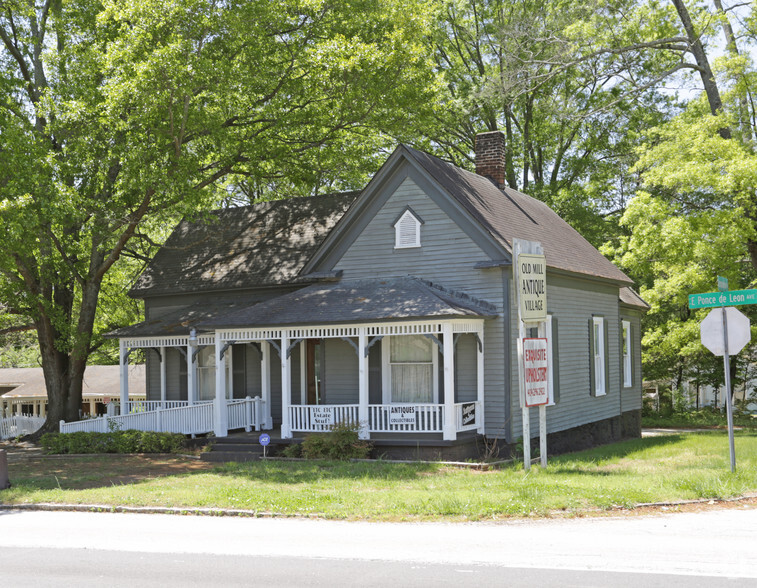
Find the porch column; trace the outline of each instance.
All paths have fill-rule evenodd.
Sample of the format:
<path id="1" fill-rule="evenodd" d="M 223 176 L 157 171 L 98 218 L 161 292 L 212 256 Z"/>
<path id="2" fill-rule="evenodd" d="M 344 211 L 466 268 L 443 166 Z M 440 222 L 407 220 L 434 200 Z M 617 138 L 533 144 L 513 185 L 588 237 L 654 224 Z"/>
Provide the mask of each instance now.
<path id="1" fill-rule="evenodd" d="M 288 352 L 289 342 L 289 334 L 287 330 L 282 330 L 281 347 L 281 367 L 282 371 L 281 380 L 282 408 L 281 438 L 292 438 L 290 416 L 291 394 L 291 379 L 290 360 Z"/>
<path id="2" fill-rule="evenodd" d="M 222 353 L 224 342 L 217 332 L 215 338 L 215 362 L 216 368 L 215 381 L 214 420 L 214 434 L 218 437 L 224 437 L 228 435 L 228 420 L 226 396 L 226 372 L 224 360 Z"/>
<path id="3" fill-rule="evenodd" d="M 89 402 L 89 407 L 90 415 L 92 416 L 96 416 L 96 399 L 90 397 Z"/>
<path id="4" fill-rule="evenodd" d="M 477 342 L 477 399 L 479 404 L 477 417 L 478 423 L 477 433 L 481 434 L 485 433 L 485 415 L 484 404 L 485 388 L 484 337 L 484 328 L 478 328 L 477 333 L 480 343 L 480 347 Z"/>
<path id="5" fill-rule="evenodd" d="M 196 369 L 196 362 L 194 356 L 194 354 L 197 348 L 196 340 L 192 341 L 191 338 L 187 345 L 186 353 L 187 373 L 187 397 L 188 405 L 194 405 L 196 400 L 196 379 L 197 374 Z"/>
<path id="6" fill-rule="evenodd" d="M 160 355 L 160 380 L 161 402 L 161 408 L 165 409 L 166 395 L 166 347 L 164 346 L 159 347 Z"/>
<path id="7" fill-rule="evenodd" d="M 444 382 L 444 413 L 443 436 L 443 440 L 456 440 L 456 417 L 454 399 L 454 346 L 452 328 L 452 324 L 447 322 L 442 325 L 443 342 Z"/>
<path id="8" fill-rule="evenodd" d="M 359 327 L 358 344 L 359 378 L 359 405 L 358 409 L 359 431 L 359 439 L 370 439 L 369 406 L 369 362 L 367 350 L 368 340 L 367 331 L 365 327 Z"/>
<path id="9" fill-rule="evenodd" d="M 46 417 L 46 407 L 47 405 L 45 400 L 41 400 L 43 401 L 40 401 L 40 416 L 42 417 Z"/>
<path id="10" fill-rule="evenodd" d="M 264 419 L 263 428 L 269 430 L 273 428 L 272 421 L 271 398 L 271 383 L 270 360 L 270 344 L 266 341 L 260 341 L 261 357 L 261 387 L 262 397 L 264 404 Z"/>
<path id="11" fill-rule="evenodd" d="M 120 375 L 120 409 L 122 415 L 128 414 L 129 410 L 128 403 L 128 350 L 123 339 L 119 340 L 119 349 L 120 367 L 119 371 Z"/>

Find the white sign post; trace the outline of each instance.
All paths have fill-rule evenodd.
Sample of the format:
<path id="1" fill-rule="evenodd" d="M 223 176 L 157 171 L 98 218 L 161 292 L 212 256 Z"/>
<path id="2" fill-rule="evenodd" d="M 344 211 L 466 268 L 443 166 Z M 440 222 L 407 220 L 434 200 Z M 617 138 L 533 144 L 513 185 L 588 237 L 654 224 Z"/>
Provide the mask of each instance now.
<path id="1" fill-rule="evenodd" d="M 517 302 L 519 331 L 518 344 L 518 361 L 520 402 L 522 410 L 522 431 L 524 454 L 524 466 L 526 470 L 530 469 L 531 459 L 529 406 L 539 406 L 540 452 L 542 468 L 547 466 L 547 444 L 546 403 L 527 401 L 527 386 L 538 383 L 534 380 L 527 382 L 527 367 L 524 363 L 528 327 L 537 327 L 539 339 L 546 341 L 547 302 L 546 295 L 546 260 L 540 243 L 515 238 L 513 242 L 513 268 Z M 529 372 L 533 376 L 542 373 L 546 378 L 546 383 L 543 387 L 546 392 L 548 401 L 549 389 L 548 365 L 545 345 L 544 350 L 544 366 L 529 364 L 528 368 L 538 370 L 544 367 L 544 372 Z M 534 394 L 538 386 L 532 385 L 531 389 Z"/>
<path id="2" fill-rule="evenodd" d="M 718 309 L 713 309 L 700 325 L 701 337 L 701 343 L 715 355 L 724 357 L 724 377 L 726 385 L 726 405 L 729 435 L 729 442 L 731 471 L 735 472 L 735 450 L 733 424 L 733 413 L 731 393 L 730 364 L 730 355 L 738 353 L 751 339 L 749 319 L 734 307 L 723 307 Z"/>

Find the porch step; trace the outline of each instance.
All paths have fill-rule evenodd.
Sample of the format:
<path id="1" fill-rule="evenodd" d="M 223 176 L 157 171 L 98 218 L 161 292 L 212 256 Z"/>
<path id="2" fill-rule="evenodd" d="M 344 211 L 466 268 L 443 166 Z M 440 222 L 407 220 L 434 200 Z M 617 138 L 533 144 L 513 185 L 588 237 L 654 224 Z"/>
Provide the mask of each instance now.
<path id="1" fill-rule="evenodd" d="M 242 434 L 225 437 L 217 438 L 212 441 L 211 450 L 201 454 L 201 460 L 212 462 L 241 462 L 257 460 L 263 456 L 263 448 L 259 443 L 258 437 L 260 433 L 255 434 Z M 272 437 L 266 453 L 270 455 L 278 454 L 281 450 L 288 445 L 288 441 L 283 442 L 279 439 Z"/>

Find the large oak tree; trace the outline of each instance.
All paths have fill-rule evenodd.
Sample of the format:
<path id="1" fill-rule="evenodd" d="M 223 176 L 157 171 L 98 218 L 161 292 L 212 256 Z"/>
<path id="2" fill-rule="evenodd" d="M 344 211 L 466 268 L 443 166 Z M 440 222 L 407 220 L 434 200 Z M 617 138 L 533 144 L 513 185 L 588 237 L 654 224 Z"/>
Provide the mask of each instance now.
<path id="1" fill-rule="evenodd" d="M 38 338 L 49 401 L 47 431 L 55 428 L 58 421 L 77 419 L 81 400 L 82 376 L 97 334 L 98 304 L 103 288 L 124 252 L 138 237 L 162 230 L 180 215 L 206 208 L 228 182 L 253 186 L 256 195 L 270 196 L 271 189 L 335 182 L 335 177 L 360 177 L 359 157 L 349 158 L 351 149 L 358 155 L 385 146 L 387 133 L 400 136 L 434 104 L 434 78 L 421 45 L 431 11 L 421 1 L 359 0 L 332 2 L 317 0 L 1 0 L 0 7 L 0 300 L 7 311 L 33 323 Z"/>

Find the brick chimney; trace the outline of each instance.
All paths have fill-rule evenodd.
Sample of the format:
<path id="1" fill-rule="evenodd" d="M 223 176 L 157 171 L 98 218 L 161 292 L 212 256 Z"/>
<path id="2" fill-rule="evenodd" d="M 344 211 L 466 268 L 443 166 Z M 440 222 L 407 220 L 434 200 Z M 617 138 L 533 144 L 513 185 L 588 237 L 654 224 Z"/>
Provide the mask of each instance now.
<path id="1" fill-rule="evenodd" d="M 488 178 L 500 189 L 505 188 L 505 140 L 504 133 L 500 131 L 493 131 L 484 133 L 477 134 L 475 138 L 475 162 L 477 174 Z"/>

